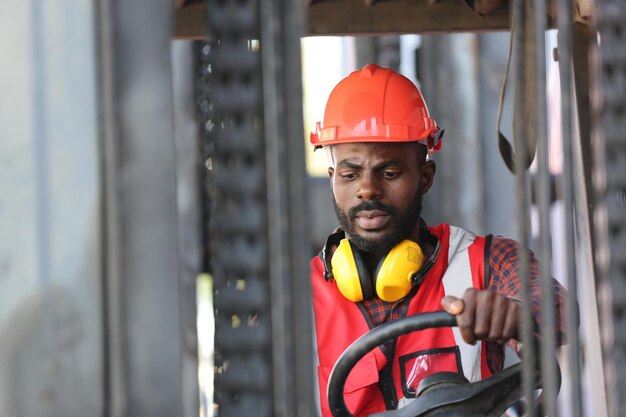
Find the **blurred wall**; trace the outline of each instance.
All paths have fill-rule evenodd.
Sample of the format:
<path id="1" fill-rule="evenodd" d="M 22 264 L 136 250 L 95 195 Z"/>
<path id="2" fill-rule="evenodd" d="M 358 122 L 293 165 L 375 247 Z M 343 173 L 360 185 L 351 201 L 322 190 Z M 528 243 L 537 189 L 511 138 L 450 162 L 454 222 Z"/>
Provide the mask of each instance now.
<path id="1" fill-rule="evenodd" d="M 77 0 L 55 1 L 32 0 L 0 3 L 0 171 L 0 413 L 3 417 L 26 416 L 101 416 L 104 404 L 103 309 L 101 294 L 101 229 L 98 120 L 93 2 Z"/>

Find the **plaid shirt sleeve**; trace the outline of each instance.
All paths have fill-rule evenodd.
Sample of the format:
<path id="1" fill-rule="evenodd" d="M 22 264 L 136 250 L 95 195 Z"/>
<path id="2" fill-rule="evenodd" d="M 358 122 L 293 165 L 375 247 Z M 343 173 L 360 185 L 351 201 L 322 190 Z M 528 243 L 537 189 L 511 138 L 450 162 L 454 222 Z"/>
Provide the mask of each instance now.
<path id="1" fill-rule="evenodd" d="M 518 273 L 519 263 L 519 245 L 516 241 L 500 236 L 494 236 L 491 243 L 489 255 L 489 270 L 490 276 L 489 289 L 510 298 L 521 301 L 522 282 Z M 529 274 L 530 306 L 532 315 L 537 325 L 537 329 L 541 330 L 541 280 L 538 267 L 538 261 L 533 252 L 529 250 L 530 269 Z M 557 280 L 552 279 L 553 283 L 556 315 L 556 325 L 555 332 L 558 346 L 566 342 L 565 333 L 565 309 L 566 291 Z M 496 352 L 495 346 L 488 346 L 488 360 L 493 369 L 501 369 L 501 354 Z M 512 340 L 512 346 L 516 349 L 518 344 Z"/>

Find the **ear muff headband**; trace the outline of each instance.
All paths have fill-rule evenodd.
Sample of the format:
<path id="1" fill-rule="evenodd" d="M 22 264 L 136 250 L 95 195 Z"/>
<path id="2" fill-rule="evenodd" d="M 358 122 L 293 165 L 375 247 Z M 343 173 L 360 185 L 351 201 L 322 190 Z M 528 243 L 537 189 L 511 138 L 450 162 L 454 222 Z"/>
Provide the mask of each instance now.
<path id="1" fill-rule="evenodd" d="M 346 239 L 342 239 L 333 256 L 331 262 L 333 276 L 342 295 L 351 301 L 357 302 L 370 298 L 374 295 L 373 285 L 375 281 L 376 294 L 383 300 L 389 302 L 396 301 L 404 297 L 412 290 L 412 276 L 420 270 L 425 258 L 421 248 L 413 241 L 405 240 L 397 245 L 382 259 L 377 268 L 375 280 L 371 279 L 358 250 Z"/>
<path id="2" fill-rule="evenodd" d="M 361 301 L 364 299 L 368 299 L 372 298 L 375 294 L 374 282 L 371 278 L 362 256 L 360 250 L 349 241 L 358 274 L 358 282 L 360 286 L 362 293 L 362 297 Z"/>

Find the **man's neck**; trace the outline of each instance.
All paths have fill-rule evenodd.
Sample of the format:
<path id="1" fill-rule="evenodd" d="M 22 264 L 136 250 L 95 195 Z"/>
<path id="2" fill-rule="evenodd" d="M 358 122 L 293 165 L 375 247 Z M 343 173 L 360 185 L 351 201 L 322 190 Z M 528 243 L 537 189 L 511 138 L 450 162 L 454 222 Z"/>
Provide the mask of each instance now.
<path id="1" fill-rule="evenodd" d="M 422 250 L 427 260 L 432 255 L 435 250 L 437 243 L 436 238 L 431 234 L 422 218 L 420 217 L 414 231 L 408 239 L 412 240 L 418 244 Z M 362 252 L 362 258 L 370 274 L 374 273 L 381 259 L 382 259 L 386 256 L 388 252 L 374 253 Z"/>

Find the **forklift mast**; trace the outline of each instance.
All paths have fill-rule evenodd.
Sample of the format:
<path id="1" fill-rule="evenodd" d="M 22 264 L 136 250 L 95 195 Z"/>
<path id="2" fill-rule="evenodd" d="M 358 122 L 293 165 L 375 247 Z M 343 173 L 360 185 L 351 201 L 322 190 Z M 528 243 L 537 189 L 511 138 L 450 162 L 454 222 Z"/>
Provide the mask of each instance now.
<path id="1" fill-rule="evenodd" d="M 626 416 L 626 398 L 619 387 L 626 385 L 626 261 L 626 6 L 621 0 L 263 0 L 97 0 L 25 1 L 0 4 L 0 162 L 0 415 L 65 417 L 278 416 L 306 417 L 318 415 L 308 262 L 335 224 L 326 180 L 307 172 L 306 144 L 304 72 L 315 73 L 337 57 L 327 54 L 303 62 L 302 40 L 339 37 L 351 45 L 348 71 L 371 61 L 406 72 L 421 86 L 434 118 L 446 129 L 446 150 L 436 157 L 443 174 L 423 207 L 430 221 L 456 223 L 480 233 L 501 232 L 534 249 L 542 260 L 544 329 L 555 328 L 548 281 L 556 269 L 569 293 L 567 313 L 568 345 L 557 349 L 554 333 L 546 331 L 539 350 L 532 349 L 530 315 L 525 313 L 521 339 L 526 347 L 522 381 L 526 397 L 531 398 L 535 359 L 541 363 L 545 411 L 552 416 Z M 199 287 L 210 294 L 210 321 L 200 321 Z M 558 355 L 563 378 L 560 390 L 554 352 Z M 416 42 L 406 56 L 407 34 Z M 199 372 L 209 367 L 207 382 Z M 522 259 L 523 277 L 529 261 Z"/>

